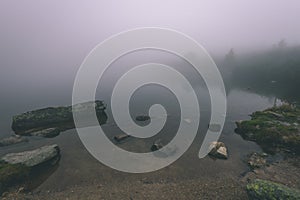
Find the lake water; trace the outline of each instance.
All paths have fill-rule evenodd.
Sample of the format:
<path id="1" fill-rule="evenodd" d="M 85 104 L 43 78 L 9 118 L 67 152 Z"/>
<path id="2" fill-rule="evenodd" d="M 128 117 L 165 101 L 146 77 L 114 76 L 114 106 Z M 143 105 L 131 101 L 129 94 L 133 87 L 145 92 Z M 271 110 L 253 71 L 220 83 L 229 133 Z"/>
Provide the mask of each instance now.
<path id="1" fill-rule="evenodd" d="M 54 138 L 37 138 L 31 137 L 29 142 L 1 148 L 0 157 L 8 152 L 16 152 L 36 148 L 43 145 L 57 143 L 61 150 L 61 159 L 57 168 L 49 173 L 45 174 L 34 186 L 39 190 L 52 190 L 59 191 L 69 187 L 84 184 L 91 184 L 95 182 L 105 184 L 119 184 L 123 182 L 145 180 L 152 182 L 197 179 L 205 181 L 215 178 L 229 177 L 238 179 L 248 168 L 243 159 L 249 152 L 262 150 L 255 143 L 243 140 L 240 136 L 234 133 L 235 121 L 249 119 L 252 112 L 273 106 L 275 97 L 268 95 L 258 94 L 252 90 L 235 87 L 227 87 L 227 114 L 224 128 L 220 140 L 226 144 L 229 154 L 229 160 L 215 160 L 209 157 L 199 159 L 198 154 L 204 134 L 207 130 L 210 114 L 210 103 L 207 90 L 201 78 L 197 77 L 195 73 L 182 68 L 183 61 L 172 60 L 171 64 L 189 79 L 198 97 L 201 113 L 201 120 L 198 134 L 192 145 L 180 159 L 166 168 L 146 174 L 129 174 L 116 171 L 100 163 L 90 155 L 82 144 L 75 130 L 66 131 Z M 0 106 L 0 138 L 5 137 L 12 134 L 11 125 L 12 116 L 27 111 L 50 106 L 71 105 L 72 80 L 61 85 L 57 85 L 47 88 L 40 88 L 36 85 L 31 89 L 25 85 L 8 91 L 9 86 L 0 88 L 8 88 L 3 94 Z M 168 113 L 167 123 L 160 133 L 153 137 L 145 139 L 130 138 L 117 145 L 127 150 L 138 152 L 149 152 L 152 143 L 157 139 L 161 138 L 168 140 L 172 139 L 178 128 L 180 113 L 179 104 L 174 96 L 168 89 L 155 85 L 146 85 L 138 90 L 133 96 L 130 102 L 130 110 L 133 117 L 142 114 L 147 114 L 149 108 L 152 104 L 159 103 L 165 107 Z M 104 100 L 107 104 L 108 122 L 102 126 L 109 138 L 122 132 L 115 124 L 110 109 L 110 96 L 114 83 L 129 67 L 131 56 L 127 61 L 123 61 L 122 67 L 117 70 L 107 70 L 107 75 L 99 84 L 97 99 Z M 132 64 L 136 65 L 145 60 L 134 60 Z"/>
<path id="2" fill-rule="evenodd" d="M 93 158 L 86 150 L 79 139 L 75 130 L 70 130 L 62 133 L 57 137 L 49 139 L 41 138 L 31 138 L 29 142 L 25 144 L 19 144 L 1 149 L 1 155 L 10 152 L 16 152 L 35 148 L 45 144 L 57 143 L 60 147 L 62 156 L 58 167 L 53 173 L 48 175 L 38 183 L 40 190 L 62 190 L 67 187 L 89 183 L 92 181 L 111 184 L 118 183 L 125 180 L 141 180 L 146 178 L 154 182 L 160 180 L 176 181 L 178 179 L 193 179 L 197 178 L 205 180 L 209 177 L 212 178 L 220 176 L 227 176 L 238 177 L 248 169 L 246 165 L 243 161 L 244 156 L 250 152 L 261 150 L 254 142 L 244 141 L 240 136 L 234 133 L 235 120 L 248 119 L 250 114 L 254 111 L 264 109 L 273 105 L 274 98 L 265 97 L 246 90 L 233 89 L 228 94 L 228 112 L 225 125 L 220 140 L 227 145 L 229 153 L 229 160 L 214 160 L 208 157 L 200 160 L 197 156 L 201 143 L 202 135 L 206 130 L 210 114 L 207 108 L 202 108 L 201 115 L 200 130 L 193 144 L 187 152 L 181 158 L 171 165 L 164 169 L 151 173 L 140 175 L 127 174 L 113 170 L 105 166 Z M 177 109 L 171 109 L 166 126 L 157 136 L 146 140 L 130 138 L 118 145 L 121 147 L 130 151 L 143 152 L 148 151 L 153 141 L 158 138 L 171 139 L 173 134 L 176 133 L 179 118 Z M 1 115 L 2 121 L 1 128 L 2 136 L 10 134 L 11 116 L 16 113 L 20 113 L 31 109 L 27 104 L 22 106 L 16 107 L 5 115 Z M 110 139 L 113 135 L 121 133 L 119 129 L 114 123 L 111 115 L 108 111 L 109 115 L 108 123 L 102 126 Z M 147 106 L 141 106 L 143 105 L 140 101 L 145 94 L 141 93 L 139 98 L 136 94 L 136 102 L 131 103 L 137 106 L 132 111 L 133 116 L 143 113 L 145 113 Z M 151 99 L 149 96 L 144 103 L 147 105 L 155 102 L 154 94 Z M 170 101 L 166 96 L 166 102 Z M 49 105 L 54 105 L 52 101 Z M 55 105 L 62 105 L 58 103 Z"/>

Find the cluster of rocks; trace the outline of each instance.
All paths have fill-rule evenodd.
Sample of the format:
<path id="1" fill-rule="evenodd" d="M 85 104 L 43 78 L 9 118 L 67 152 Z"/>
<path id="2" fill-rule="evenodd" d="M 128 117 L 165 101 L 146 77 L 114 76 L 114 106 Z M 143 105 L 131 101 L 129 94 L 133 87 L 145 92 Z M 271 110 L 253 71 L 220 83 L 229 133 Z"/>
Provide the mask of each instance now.
<path id="1" fill-rule="evenodd" d="M 129 135 L 124 133 L 116 135 L 113 137 L 113 138 L 115 142 L 119 142 L 118 143 L 132 136 Z M 135 117 L 136 121 L 147 121 L 151 119 L 150 116 L 146 115 L 140 115 Z"/>
<path id="2" fill-rule="evenodd" d="M 215 141 L 210 144 L 209 149 L 209 156 L 220 159 L 228 159 L 228 155 L 227 148 L 223 142 L 219 142 Z M 166 142 L 160 139 L 159 139 L 155 141 L 154 141 L 150 149 L 152 151 L 157 153 L 157 152 L 161 153 L 165 156 L 169 156 L 175 152 L 177 148 L 175 147 L 170 147 L 163 152 L 159 150 L 161 149 L 165 146 Z M 124 133 L 122 134 L 116 135 L 113 137 L 114 141 L 119 143 L 124 140 L 130 137 L 132 137 L 131 136 Z M 221 130 L 221 126 L 217 124 L 209 124 L 208 126 L 209 130 L 214 131 L 212 132 L 217 132 Z M 138 121 L 146 121 L 151 119 L 149 116 L 145 115 L 141 115 L 136 117 L 137 122 Z"/>
<path id="3" fill-rule="evenodd" d="M 286 104 L 274 107 L 261 111 L 254 112 L 251 116 L 251 120 L 242 121 L 236 122 L 237 127 L 235 131 L 247 140 L 254 141 L 260 145 L 262 149 L 272 154 L 281 153 L 299 157 L 300 151 L 300 129 L 299 122 L 300 110 L 297 106 Z M 250 199 L 300 199 L 300 191 L 276 182 L 271 181 L 268 179 L 273 179 L 274 171 L 268 172 L 275 167 L 268 162 L 269 155 L 265 153 L 259 153 L 255 152 L 248 155 L 247 163 L 252 171 L 247 173 L 246 177 L 249 182 L 246 187 L 247 192 Z M 268 180 L 261 179 L 261 177 Z"/>
<path id="4" fill-rule="evenodd" d="M 210 150 L 209 155 L 211 157 L 219 159 L 228 159 L 228 155 L 227 148 L 223 142 L 219 142 L 215 141 L 210 144 L 209 149 Z M 164 141 L 160 139 L 159 139 L 155 141 L 154 141 L 150 149 L 151 151 L 156 153 L 155 155 L 163 156 L 166 157 L 171 155 L 177 151 L 177 149 L 174 145 L 174 147 L 169 147 L 162 151 L 161 150 L 167 143 Z M 130 135 L 128 135 L 124 133 L 125 134 L 120 134 L 113 137 L 114 140 L 118 143 L 130 137 Z M 161 154 L 156 154 L 159 153 Z"/>
<path id="5" fill-rule="evenodd" d="M 89 124 L 89 120 L 86 117 L 94 110 L 98 119 L 99 124 L 104 124 L 107 120 L 107 116 L 105 112 L 106 107 L 102 101 L 97 101 L 93 102 L 90 102 L 78 104 L 73 106 L 57 107 L 49 107 L 24 113 L 13 117 L 12 129 L 16 134 L 0 140 L 0 147 L 12 145 L 20 143 L 28 142 L 30 136 L 50 138 L 58 136 L 61 132 L 75 127 L 73 116 L 73 112 L 84 115 L 83 119 L 87 119 L 87 123 L 83 122 L 83 126 L 91 126 L 94 124 Z M 33 173 L 37 167 L 41 171 L 46 170 L 54 166 L 58 163 L 60 156 L 60 150 L 57 144 L 40 147 L 33 150 L 15 153 L 9 153 L 0 158 L 0 194 L 10 187 L 20 184 L 29 180 L 34 179 Z"/>
<path id="6" fill-rule="evenodd" d="M 266 110 L 253 113 L 250 120 L 238 122 L 236 132 L 246 139 L 257 142 L 264 150 L 276 152 L 279 150 L 287 150 L 299 156 L 300 144 L 300 118 L 300 108 L 289 105 L 281 105 L 283 106 L 271 108 Z M 95 109 L 100 124 L 106 123 L 107 117 L 105 113 L 105 105 L 101 100 L 94 103 L 85 103 L 74 106 L 73 111 L 71 106 L 42 109 L 21 114 L 14 117 L 12 127 L 16 135 L 0 140 L 0 147 L 29 141 L 27 136 L 50 137 L 55 137 L 62 131 L 74 128 L 72 111 L 79 112 L 83 112 L 90 109 Z M 36 168 L 41 166 L 45 166 L 49 167 L 54 166 L 58 163 L 60 156 L 60 148 L 55 144 L 28 151 L 7 154 L 0 158 L 0 194 L 8 188 L 31 178 L 32 171 Z M 246 189 L 249 195 L 250 199 L 300 199 L 300 192 L 284 185 L 267 180 L 258 179 L 256 178 L 247 184 Z M 268 164 L 267 160 L 268 154 L 255 152 L 248 155 L 247 163 L 252 171 L 265 168 Z M 228 152 L 227 148 L 223 142 L 213 141 L 209 147 L 209 156 L 220 159 L 228 159 Z M 162 140 L 156 140 L 151 147 L 151 150 L 156 153 L 160 151 L 165 145 Z M 123 133 L 114 137 L 115 142 L 121 142 L 131 136 Z M 163 156 L 168 156 L 176 151 L 176 147 L 167 149 L 163 152 Z M 150 120 L 150 116 L 137 116 L 136 121 L 145 121 Z M 219 131 L 221 127 L 214 125 L 209 125 L 208 129 L 214 132 Z"/>
<path id="7" fill-rule="evenodd" d="M 247 181 L 246 189 L 250 200 L 254 200 L 261 199 L 294 199 L 292 200 L 300 199 L 300 191 L 291 187 L 289 187 L 283 184 L 277 182 L 281 182 L 285 183 L 285 184 L 291 180 L 286 181 L 282 181 L 286 178 L 289 179 L 289 175 L 294 172 L 288 172 L 291 168 L 291 166 L 287 166 L 288 161 L 282 160 L 279 162 L 271 163 L 268 159 L 271 155 L 264 153 L 259 153 L 255 152 L 248 155 L 247 163 L 251 170 L 251 171 L 247 173 L 243 179 Z M 283 175 L 281 170 L 286 171 Z"/>

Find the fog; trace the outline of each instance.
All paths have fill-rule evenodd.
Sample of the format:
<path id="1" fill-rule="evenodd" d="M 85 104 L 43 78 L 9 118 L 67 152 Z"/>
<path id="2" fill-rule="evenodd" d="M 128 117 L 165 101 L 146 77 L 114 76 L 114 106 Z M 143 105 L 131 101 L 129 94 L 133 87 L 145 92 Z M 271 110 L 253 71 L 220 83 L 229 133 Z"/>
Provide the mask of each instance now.
<path id="1" fill-rule="evenodd" d="M 185 33 L 197 40 L 213 55 L 225 55 L 232 47 L 237 52 L 242 52 L 270 47 L 281 39 L 285 39 L 289 45 L 300 44 L 300 30 L 299 15 L 300 2 L 296 0 L 285 1 L 281 0 L 276 1 L 270 0 L 261 1 L 257 0 L 247 1 L 230 0 L 226 1 L 206 1 L 192 0 L 188 1 L 170 0 L 161 1 L 155 0 L 149 1 L 135 0 L 119 1 L 113 0 L 89 1 L 53 0 L 49 1 L 37 0 L 18 1 L 14 0 L 0 0 L 0 24 L 1 28 L 0 41 L 0 88 L 4 99 L 7 94 L 25 91 L 33 93 L 38 90 L 60 90 L 62 84 L 71 86 L 76 72 L 85 57 L 95 45 L 112 35 L 133 28 L 149 26 L 169 28 Z"/>

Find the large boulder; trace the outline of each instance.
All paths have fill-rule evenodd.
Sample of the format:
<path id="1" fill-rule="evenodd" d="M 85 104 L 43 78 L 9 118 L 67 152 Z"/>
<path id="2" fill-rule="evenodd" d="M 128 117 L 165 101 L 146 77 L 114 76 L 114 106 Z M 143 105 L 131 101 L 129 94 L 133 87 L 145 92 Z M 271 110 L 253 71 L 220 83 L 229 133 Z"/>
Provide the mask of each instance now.
<path id="1" fill-rule="evenodd" d="M 228 157 L 227 149 L 224 143 L 222 142 L 216 142 L 216 141 L 211 143 L 209 148 L 210 150 L 209 155 L 213 157 L 223 159 L 227 159 Z"/>
<path id="2" fill-rule="evenodd" d="M 76 112 L 85 114 L 92 110 L 92 109 L 96 110 L 96 114 L 98 118 L 99 123 L 102 124 L 106 123 L 107 119 L 107 116 L 105 112 L 106 107 L 103 101 L 97 101 L 93 102 L 90 102 L 74 105 L 74 111 L 72 106 L 58 107 L 50 107 L 42 109 L 32 111 L 21 114 L 13 117 L 12 128 L 15 133 L 19 135 L 45 135 L 45 133 L 50 131 L 44 129 L 54 128 L 58 129 L 56 130 L 49 135 L 57 135 L 57 130 L 62 131 L 74 128 L 75 127 L 73 119 L 73 111 Z M 97 124 L 85 124 L 86 126 L 95 125 Z M 37 132 L 42 130 L 44 132 Z M 85 116 L 82 117 L 85 118 Z"/>
<path id="3" fill-rule="evenodd" d="M 247 185 L 246 188 L 250 199 L 257 200 L 274 200 L 272 199 L 281 200 L 287 200 L 285 199 L 292 200 L 299 200 L 300 198 L 300 191 L 295 189 L 290 188 L 281 184 L 265 180 L 257 179 Z"/>
<path id="4" fill-rule="evenodd" d="M 60 154 L 59 146 L 55 144 L 53 145 L 44 146 L 34 150 L 21 152 L 17 153 L 11 153 L 7 154 L 0 159 L 0 162 L 11 164 L 11 165 L 18 164 L 24 165 L 28 167 L 34 167 L 40 165 L 49 161 L 55 160 L 55 163 Z M 51 164 L 56 164 L 52 162 Z"/>
<path id="5" fill-rule="evenodd" d="M 7 146 L 20 143 L 25 142 L 29 141 L 28 140 L 27 138 L 19 136 L 20 135 L 15 135 L 5 138 L 1 139 L 0 142 L 0 147 Z"/>

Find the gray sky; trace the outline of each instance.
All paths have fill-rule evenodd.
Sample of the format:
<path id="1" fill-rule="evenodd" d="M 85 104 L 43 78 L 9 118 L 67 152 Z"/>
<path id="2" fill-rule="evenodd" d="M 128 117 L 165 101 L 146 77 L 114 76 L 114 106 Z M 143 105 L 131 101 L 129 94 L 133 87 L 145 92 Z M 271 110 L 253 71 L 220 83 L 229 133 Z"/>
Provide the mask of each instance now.
<path id="1" fill-rule="evenodd" d="M 208 0 L 204 1 L 198 0 L 147 0 L 83 0 L 79 1 L 69 0 L 28 0 L 24 1 L 10 0 L 0 0 L 0 79 L 24 80 L 26 84 L 35 85 L 37 81 L 49 80 L 49 83 L 58 84 L 51 80 L 65 79 L 67 72 L 73 78 L 82 61 L 92 48 L 106 38 L 121 31 L 138 27 L 151 26 L 171 28 L 187 34 L 194 38 L 212 53 L 224 53 L 233 47 L 237 51 L 241 51 L 264 47 L 268 47 L 284 38 L 290 44 L 300 43 L 300 0 L 228 0 L 224 1 Z"/>

